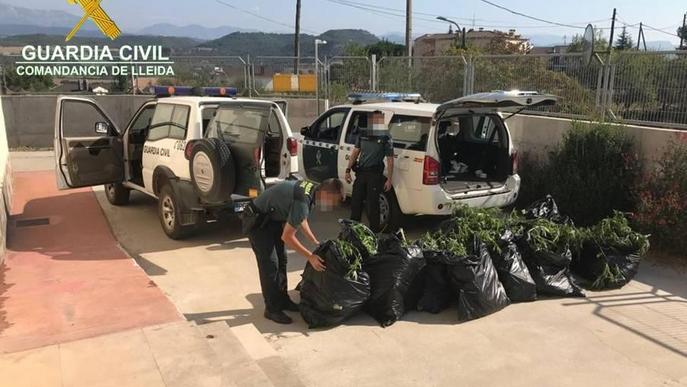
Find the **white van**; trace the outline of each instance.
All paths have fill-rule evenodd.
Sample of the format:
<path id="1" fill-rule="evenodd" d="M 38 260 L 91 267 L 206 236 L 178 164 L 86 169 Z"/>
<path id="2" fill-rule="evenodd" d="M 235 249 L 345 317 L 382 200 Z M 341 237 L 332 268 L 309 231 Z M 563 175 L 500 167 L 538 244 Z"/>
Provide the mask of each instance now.
<path id="1" fill-rule="evenodd" d="M 309 179 L 320 181 L 333 177 L 343 178 L 352 151 L 360 130 L 368 127 L 368 118 L 371 112 L 383 111 L 394 145 L 395 168 L 393 175 L 393 190 L 380 196 L 381 223 L 391 228 L 399 226 L 404 215 L 446 215 L 451 213 L 451 204 L 460 203 L 475 207 L 504 207 L 516 202 L 520 187 L 520 178 L 517 173 L 517 152 L 513 145 L 506 121 L 508 111 L 556 104 L 556 97 L 533 92 L 503 91 L 466 96 L 440 105 L 421 102 L 418 95 L 388 94 L 356 94 L 352 103 L 332 108 L 319 117 L 313 124 L 301 130 L 300 169 Z M 352 192 L 352 184 L 344 184 L 349 197 Z M 369 102 L 380 99 L 384 102 Z"/>

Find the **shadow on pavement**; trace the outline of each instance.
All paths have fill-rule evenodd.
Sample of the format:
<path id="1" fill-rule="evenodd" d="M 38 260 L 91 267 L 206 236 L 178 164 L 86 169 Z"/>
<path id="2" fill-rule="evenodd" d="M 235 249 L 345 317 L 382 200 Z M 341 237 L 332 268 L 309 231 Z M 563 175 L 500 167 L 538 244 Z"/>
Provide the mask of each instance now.
<path id="1" fill-rule="evenodd" d="M 649 273 L 644 275 L 640 270 L 640 278 L 636 279 L 637 284 L 632 288 L 636 291 L 622 293 L 610 292 L 606 294 L 589 295 L 587 298 L 561 304 L 566 307 L 585 306 L 594 305 L 593 315 L 683 357 L 687 357 L 687 300 L 685 296 L 685 290 L 684 279 L 673 285 L 670 280 L 663 277 L 655 278 Z"/>

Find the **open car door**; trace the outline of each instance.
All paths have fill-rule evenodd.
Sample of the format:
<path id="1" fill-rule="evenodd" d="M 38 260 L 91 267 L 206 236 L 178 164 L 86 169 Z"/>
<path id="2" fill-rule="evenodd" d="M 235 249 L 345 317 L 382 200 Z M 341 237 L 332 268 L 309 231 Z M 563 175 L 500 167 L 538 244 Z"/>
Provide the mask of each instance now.
<path id="1" fill-rule="evenodd" d="M 532 91 L 524 91 L 515 90 L 511 91 L 497 91 L 470 95 L 449 101 L 442 104 L 437 108 L 437 118 L 445 117 L 460 113 L 464 113 L 466 109 L 478 111 L 496 111 L 521 110 L 544 106 L 551 106 L 557 104 L 557 97 L 553 95 L 543 94 Z"/>
<path id="2" fill-rule="evenodd" d="M 110 118 L 95 101 L 87 98 L 75 97 L 59 97 L 57 102 L 56 111 L 54 145 L 55 152 L 57 185 L 60 190 L 122 182 L 124 177 L 123 141 L 117 129 Z"/>

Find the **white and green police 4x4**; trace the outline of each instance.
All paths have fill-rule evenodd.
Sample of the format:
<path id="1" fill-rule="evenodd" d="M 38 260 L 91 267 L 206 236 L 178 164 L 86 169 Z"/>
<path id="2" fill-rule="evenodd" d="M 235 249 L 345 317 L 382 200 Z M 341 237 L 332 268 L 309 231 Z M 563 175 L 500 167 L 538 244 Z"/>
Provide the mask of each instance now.
<path id="1" fill-rule="evenodd" d="M 235 95 L 236 89 L 208 88 L 192 93 L 190 88 L 156 88 L 157 98 L 145 102 L 133 116 L 126 127 L 120 130 L 102 107 L 91 98 L 64 96 L 59 97 L 56 110 L 55 137 L 56 176 L 58 188 L 65 189 L 104 185 L 108 201 L 115 206 L 128 204 L 130 190 L 137 190 L 158 199 L 159 216 L 163 230 L 172 239 L 182 238 L 203 222 L 215 220 L 224 215 L 241 212 L 248 201 L 267 186 L 292 177 L 298 171 L 297 145 L 285 116 L 286 103 L 224 96 Z"/>
<path id="2" fill-rule="evenodd" d="M 318 181 L 333 177 L 343 178 L 359 132 L 368 128 L 367 118 L 371 112 L 383 111 L 394 146 L 395 166 L 393 176 L 393 190 L 380 196 L 381 223 L 392 228 L 398 227 L 403 216 L 416 214 L 437 215 L 450 214 L 452 205 L 460 203 L 475 207 L 506 207 L 517 199 L 521 181 L 517 171 L 517 154 L 507 124 L 508 112 L 556 104 L 556 97 L 535 92 L 500 91 L 470 95 L 440 104 L 423 103 L 418 94 L 380 93 L 362 93 L 349 96 L 352 103 L 332 108 L 319 117 L 313 124 L 301 130 L 300 168 L 307 178 Z M 352 184 L 344 184 L 348 196 L 352 194 Z"/>

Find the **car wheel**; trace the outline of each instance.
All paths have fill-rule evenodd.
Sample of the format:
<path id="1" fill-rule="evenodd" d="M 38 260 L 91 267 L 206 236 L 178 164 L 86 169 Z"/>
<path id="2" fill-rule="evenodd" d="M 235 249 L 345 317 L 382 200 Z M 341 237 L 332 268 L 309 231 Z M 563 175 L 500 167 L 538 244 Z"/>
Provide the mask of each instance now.
<path id="1" fill-rule="evenodd" d="M 130 196 L 130 190 L 126 188 L 120 183 L 114 183 L 112 184 L 108 184 L 104 186 L 105 190 L 106 197 L 109 203 L 116 206 L 119 206 L 128 204 Z"/>
<path id="2" fill-rule="evenodd" d="M 379 201 L 380 209 L 380 224 L 382 232 L 389 233 L 397 231 L 401 226 L 404 215 L 400 209 L 394 190 L 389 190 L 391 191 L 381 193 Z"/>
<path id="3" fill-rule="evenodd" d="M 194 188 L 201 199 L 207 203 L 221 203 L 226 201 L 235 190 L 236 178 L 236 170 L 234 160 L 227 144 L 218 139 L 208 139 L 196 142 L 193 146 L 190 162 L 190 173 Z"/>
<path id="4" fill-rule="evenodd" d="M 158 206 L 160 220 L 163 230 L 168 237 L 172 239 L 181 239 L 188 235 L 193 227 L 189 226 L 183 226 L 181 223 L 181 216 L 179 203 L 170 185 L 165 184 L 160 191 Z"/>

